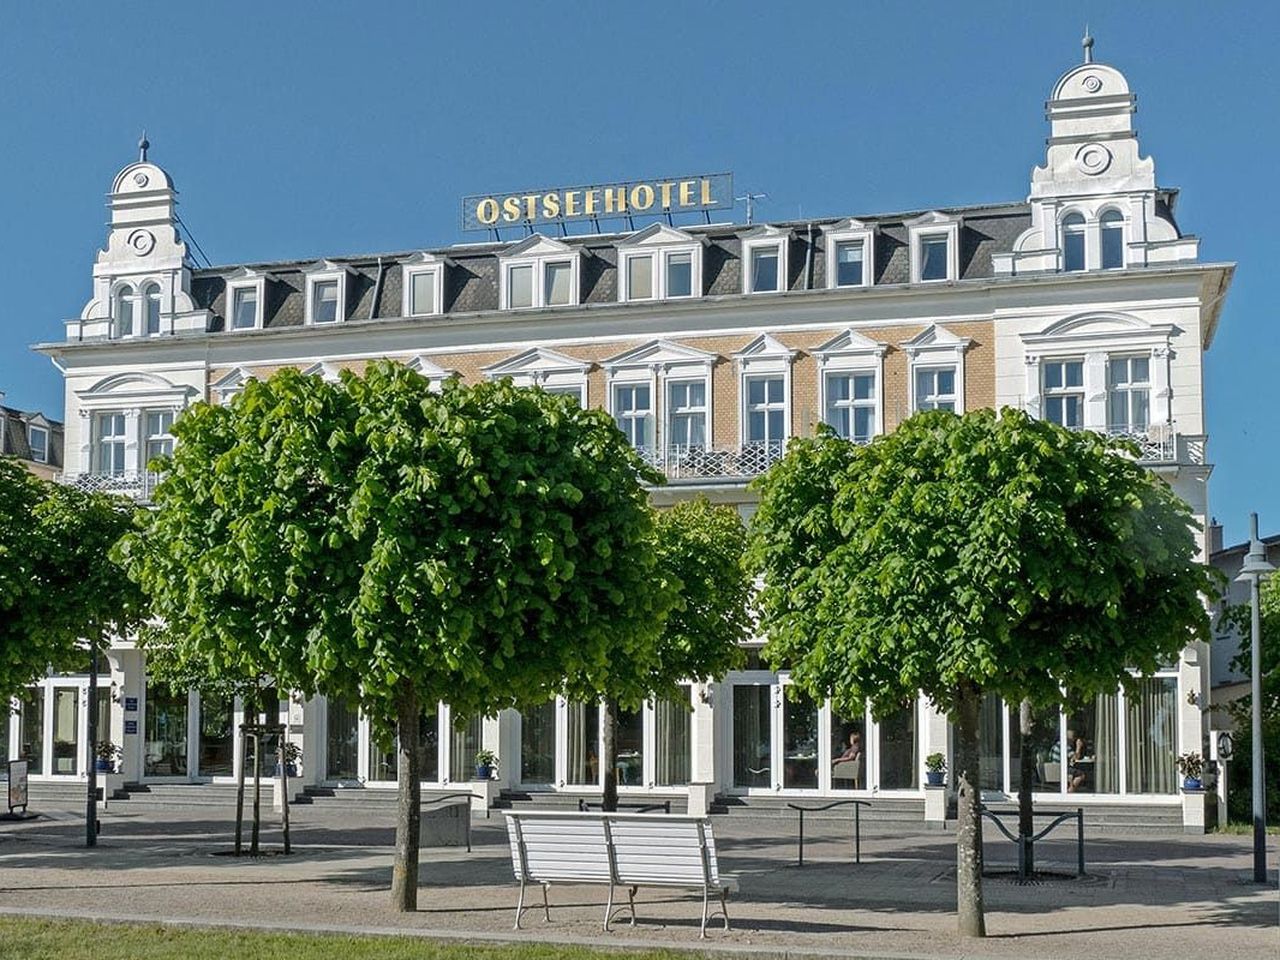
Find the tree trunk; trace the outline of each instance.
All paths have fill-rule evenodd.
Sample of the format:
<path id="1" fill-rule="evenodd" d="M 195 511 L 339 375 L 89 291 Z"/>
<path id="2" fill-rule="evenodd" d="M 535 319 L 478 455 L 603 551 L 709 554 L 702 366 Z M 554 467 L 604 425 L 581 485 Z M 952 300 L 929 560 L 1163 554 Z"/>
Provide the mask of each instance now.
<path id="1" fill-rule="evenodd" d="M 957 791 L 957 891 L 958 931 L 962 936 L 981 937 L 986 936 L 982 886 L 983 856 L 981 814 L 979 724 L 981 694 L 976 685 L 964 681 L 956 691 L 955 714 L 955 780 Z"/>
<path id="2" fill-rule="evenodd" d="M 421 815 L 420 804 L 419 738 L 420 706 L 416 690 L 403 680 L 397 699 L 397 736 L 398 814 L 396 832 L 396 845 L 391 894 L 393 907 L 400 912 L 416 912 L 419 872 L 420 820 Z"/>
<path id="3" fill-rule="evenodd" d="M 602 810 L 606 812 L 616 812 L 618 800 L 617 757 L 617 724 L 618 706 L 616 700 L 609 698 L 604 703 L 602 730 L 602 750 L 603 784 Z"/>
<path id="4" fill-rule="evenodd" d="M 1036 768 L 1036 743 L 1035 716 L 1030 701 L 1024 698 L 1019 704 L 1020 774 L 1018 795 L 1019 817 L 1019 831 L 1025 850 L 1024 867 L 1027 875 L 1034 873 L 1034 849 L 1033 784 Z"/>

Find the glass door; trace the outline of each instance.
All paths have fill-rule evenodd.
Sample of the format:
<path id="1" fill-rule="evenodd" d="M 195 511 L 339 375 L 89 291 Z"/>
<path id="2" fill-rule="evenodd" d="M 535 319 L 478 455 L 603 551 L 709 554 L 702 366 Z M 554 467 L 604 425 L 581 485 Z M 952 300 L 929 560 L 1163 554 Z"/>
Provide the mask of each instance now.
<path id="1" fill-rule="evenodd" d="M 545 787 L 555 784 L 556 726 L 556 701 L 550 700 L 542 705 L 521 711 L 520 716 L 521 737 L 520 764 L 520 781 L 524 786 Z"/>
<path id="2" fill-rule="evenodd" d="M 60 776 L 76 776 L 80 771 L 80 704 L 83 688 L 79 686 L 53 686 L 52 691 L 52 761 L 50 773 Z"/>
<path id="3" fill-rule="evenodd" d="M 18 756 L 28 759 L 28 775 L 44 775 L 45 747 L 44 741 L 45 721 L 44 715 L 45 705 L 45 688 L 41 686 L 27 688 L 20 697 L 19 706 L 19 723 Z"/>
<path id="4" fill-rule="evenodd" d="M 187 691 L 174 691 L 167 684 L 148 684 L 146 691 L 144 731 L 144 751 L 143 772 L 145 776 L 155 778 L 186 778 L 189 772 L 187 748 L 189 723 L 189 697 Z"/>
<path id="5" fill-rule="evenodd" d="M 325 779 L 332 781 L 356 781 L 359 777 L 359 756 L 360 722 L 358 709 L 354 705 L 342 700 L 326 699 L 326 758 Z"/>
<path id="6" fill-rule="evenodd" d="M 234 777 L 235 728 L 235 707 L 234 698 L 230 696 L 201 695 L 199 705 L 199 737 L 198 774 L 202 777 Z"/>
<path id="7" fill-rule="evenodd" d="M 735 790 L 743 792 L 773 788 L 773 686 L 770 682 L 736 683 L 732 688 L 732 784 Z"/>

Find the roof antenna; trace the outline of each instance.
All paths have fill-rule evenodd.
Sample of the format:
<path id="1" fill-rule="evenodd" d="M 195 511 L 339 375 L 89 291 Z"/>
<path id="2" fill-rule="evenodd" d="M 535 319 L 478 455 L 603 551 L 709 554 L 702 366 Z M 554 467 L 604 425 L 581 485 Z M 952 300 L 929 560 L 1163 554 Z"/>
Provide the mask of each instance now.
<path id="1" fill-rule="evenodd" d="M 1094 39 L 1089 32 L 1088 24 L 1086 23 L 1085 33 L 1081 41 L 1084 52 L 1084 62 L 1087 64 L 1093 63 L 1093 51 Z"/>
<path id="2" fill-rule="evenodd" d="M 143 129 L 141 138 L 138 143 L 139 155 L 139 162 L 147 162 L 147 154 L 150 144 Z"/>
<path id="3" fill-rule="evenodd" d="M 749 225 L 753 223 L 755 201 L 768 198 L 767 193 L 752 193 L 748 192 L 744 196 L 734 197 L 735 201 L 745 201 L 746 207 L 746 223 Z"/>

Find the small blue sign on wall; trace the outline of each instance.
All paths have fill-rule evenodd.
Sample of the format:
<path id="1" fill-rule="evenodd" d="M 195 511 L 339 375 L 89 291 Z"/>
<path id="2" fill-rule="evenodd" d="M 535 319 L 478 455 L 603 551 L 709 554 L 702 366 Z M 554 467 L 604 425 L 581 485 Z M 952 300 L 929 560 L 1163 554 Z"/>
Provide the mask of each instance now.
<path id="1" fill-rule="evenodd" d="M 127 735 L 136 735 L 138 732 L 138 724 L 137 720 L 132 720 L 126 719 L 124 722 L 124 733 Z"/>
<path id="2" fill-rule="evenodd" d="M 126 697 L 124 701 L 124 708 L 125 712 L 138 712 L 138 697 Z"/>

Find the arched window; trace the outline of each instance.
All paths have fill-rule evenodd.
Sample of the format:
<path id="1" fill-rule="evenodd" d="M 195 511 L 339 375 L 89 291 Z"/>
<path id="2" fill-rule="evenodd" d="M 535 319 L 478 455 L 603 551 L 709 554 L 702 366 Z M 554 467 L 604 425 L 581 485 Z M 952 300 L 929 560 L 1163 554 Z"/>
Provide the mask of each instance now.
<path id="1" fill-rule="evenodd" d="M 1116 269 L 1125 267 L 1124 248 L 1124 217 L 1118 210 L 1107 210 L 1100 219 L 1100 228 L 1101 266 L 1105 269 Z"/>
<path id="2" fill-rule="evenodd" d="M 1083 271 L 1086 267 L 1085 244 L 1085 219 L 1080 213 L 1072 213 L 1063 219 L 1062 224 L 1063 267 L 1064 271 Z"/>
<path id="3" fill-rule="evenodd" d="M 158 284 L 152 283 L 146 286 L 143 291 L 143 301 L 145 312 L 145 331 L 148 336 L 160 334 L 160 314 L 161 292 Z"/>
<path id="4" fill-rule="evenodd" d="M 117 337 L 126 337 L 133 336 L 135 332 L 135 305 L 136 295 L 134 289 L 126 284 L 116 290 L 115 299 L 115 328 Z"/>

